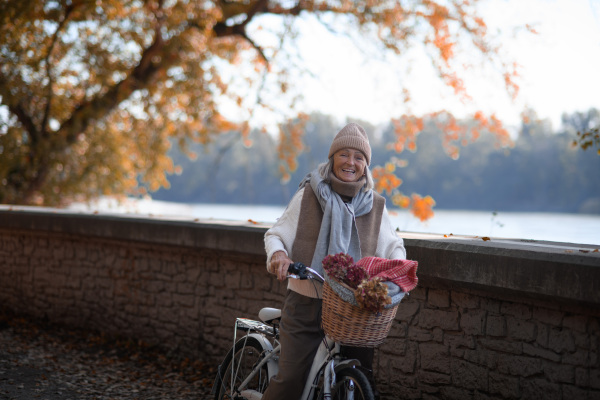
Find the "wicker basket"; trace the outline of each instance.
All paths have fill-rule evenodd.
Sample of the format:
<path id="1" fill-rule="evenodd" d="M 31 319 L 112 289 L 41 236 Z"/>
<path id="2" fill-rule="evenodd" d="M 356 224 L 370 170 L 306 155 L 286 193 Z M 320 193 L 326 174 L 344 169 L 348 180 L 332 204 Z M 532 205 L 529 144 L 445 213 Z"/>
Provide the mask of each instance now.
<path id="1" fill-rule="evenodd" d="M 326 281 L 323 290 L 322 323 L 324 331 L 328 336 L 344 345 L 360 347 L 375 347 L 381 344 L 387 336 L 397 311 L 398 305 L 384 309 L 380 315 L 353 305 L 343 300 L 338 296 Z"/>

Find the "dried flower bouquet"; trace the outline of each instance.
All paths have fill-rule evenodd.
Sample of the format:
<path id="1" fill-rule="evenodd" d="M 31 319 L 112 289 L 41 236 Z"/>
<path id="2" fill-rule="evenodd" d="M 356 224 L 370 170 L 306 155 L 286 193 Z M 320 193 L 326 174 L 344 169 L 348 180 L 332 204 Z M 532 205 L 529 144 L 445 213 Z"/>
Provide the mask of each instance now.
<path id="1" fill-rule="evenodd" d="M 392 300 L 388 295 L 388 288 L 379 277 L 371 278 L 365 269 L 361 266 L 355 264 L 352 257 L 344 253 L 339 253 L 334 255 L 329 255 L 324 258 L 322 262 L 325 271 L 330 278 L 335 280 L 339 283 L 348 287 L 353 291 L 355 299 L 359 306 L 367 310 L 380 314 L 386 305 L 391 304 Z"/>

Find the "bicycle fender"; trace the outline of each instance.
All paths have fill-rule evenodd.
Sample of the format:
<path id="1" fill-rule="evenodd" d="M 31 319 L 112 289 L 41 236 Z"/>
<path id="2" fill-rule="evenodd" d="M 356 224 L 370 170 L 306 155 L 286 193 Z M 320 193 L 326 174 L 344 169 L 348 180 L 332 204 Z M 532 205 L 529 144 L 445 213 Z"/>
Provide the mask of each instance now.
<path id="1" fill-rule="evenodd" d="M 335 365 L 334 370 L 336 374 L 341 370 L 345 368 L 353 368 L 361 365 L 361 364 L 358 360 L 354 359 L 349 359 L 341 361 Z"/>
<path id="2" fill-rule="evenodd" d="M 264 352 L 273 352 L 273 347 L 270 341 L 267 340 L 263 335 L 255 333 L 250 333 L 248 336 L 252 337 L 258 340 Z M 276 356 L 267 361 L 267 368 L 269 379 L 278 374 L 278 360 L 273 359 L 278 357 Z"/>

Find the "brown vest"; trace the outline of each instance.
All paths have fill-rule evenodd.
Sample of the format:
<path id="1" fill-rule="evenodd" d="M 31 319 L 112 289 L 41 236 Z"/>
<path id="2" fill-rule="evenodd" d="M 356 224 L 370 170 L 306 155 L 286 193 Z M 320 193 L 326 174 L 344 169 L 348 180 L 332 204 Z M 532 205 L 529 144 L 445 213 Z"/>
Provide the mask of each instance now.
<path id="1" fill-rule="evenodd" d="M 323 214 L 320 204 L 310 185 L 306 184 L 304 190 L 298 224 L 294 242 L 292 248 L 292 256 L 294 261 L 298 261 L 308 266 L 311 264 L 319 233 Z M 373 206 L 370 212 L 355 219 L 359 238 L 362 257 L 375 256 L 383 212 L 385 204 L 385 198 L 373 191 Z"/>

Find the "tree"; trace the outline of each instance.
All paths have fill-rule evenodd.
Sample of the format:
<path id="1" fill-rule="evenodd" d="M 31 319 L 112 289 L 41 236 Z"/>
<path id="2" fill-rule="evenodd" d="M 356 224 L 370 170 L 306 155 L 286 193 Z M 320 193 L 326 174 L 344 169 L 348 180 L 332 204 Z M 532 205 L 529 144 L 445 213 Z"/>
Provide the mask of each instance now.
<path id="1" fill-rule="evenodd" d="M 562 119 L 563 124 L 569 133 L 576 133 L 576 139 L 572 141 L 573 146 L 586 150 L 591 147 L 597 147 L 597 154 L 600 155 L 600 111 L 592 108 L 586 112 L 578 112 L 571 115 L 563 114 Z"/>
<path id="2" fill-rule="evenodd" d="M 290 121 L 279 123 L 280 135 L 277 149 L 284 178 L 294 171 L 297 154 L 302 151 L 303 125 L 307 119 L 296 107 L 298 69 L 284 57 L 286 40 L 293 40 L 294 19 L 315 16 L 332 31 L 360 37 L 383 53 L 391 52 L 401 56 L 408 49 L 420 44 L 427 51 L 440 77 L 460 98 L 469 98 L 461 77 L 462 63 L 455 60 L 459 50 L 474 51 L 497 68 L 509 94 L 516 95 L 515 66 L 502 59 L 476 9 L 476 1 L 442 1 L 420 0 L 407 2 L 379 0 L 336 1 L 300 0 L 292 3 L 273 0 L 139 0 L 123 1 L 59 0 L 40 2 L 35 0 L 0 1 L 0 203 L 56 205 L 108 195 L 135 195 L 169 186 L 166 176 L 179 171 L 166 154 L 173 140 L 186 152 L 189 142 L 206 143 L 222 132 L 238 131 L 245 144 L 250 145 L 248 121 L 229 121 L 221 112 L 223 105 L 237 108 L 239 115 L 249 117 L 261 109 L 288 113 Z M 448 128 L 446 139 L 451 155 L 453 146 L 476 134 L 476 129 L 461 128 L 449 114 L 441 112 L 437 119 Z M 397 140 L 395 146 L 398 151 L 417 134 L 420 118 L 407 114 L 396 121 Z M 267 16 L 279 19 L 285 28 L 265 36 Z M 492 127 L 503 137 L 501 125 L 491 116 L 477 115 L 482 126 Z M 391 166 L 373 169 L 380 181 L 391 180 Z M 397 179 L 387 185 L 378 184 L 381 190 L 395 190 Z M 285 110 L 277 109 L 280 99 L 288 101 Z"/>

